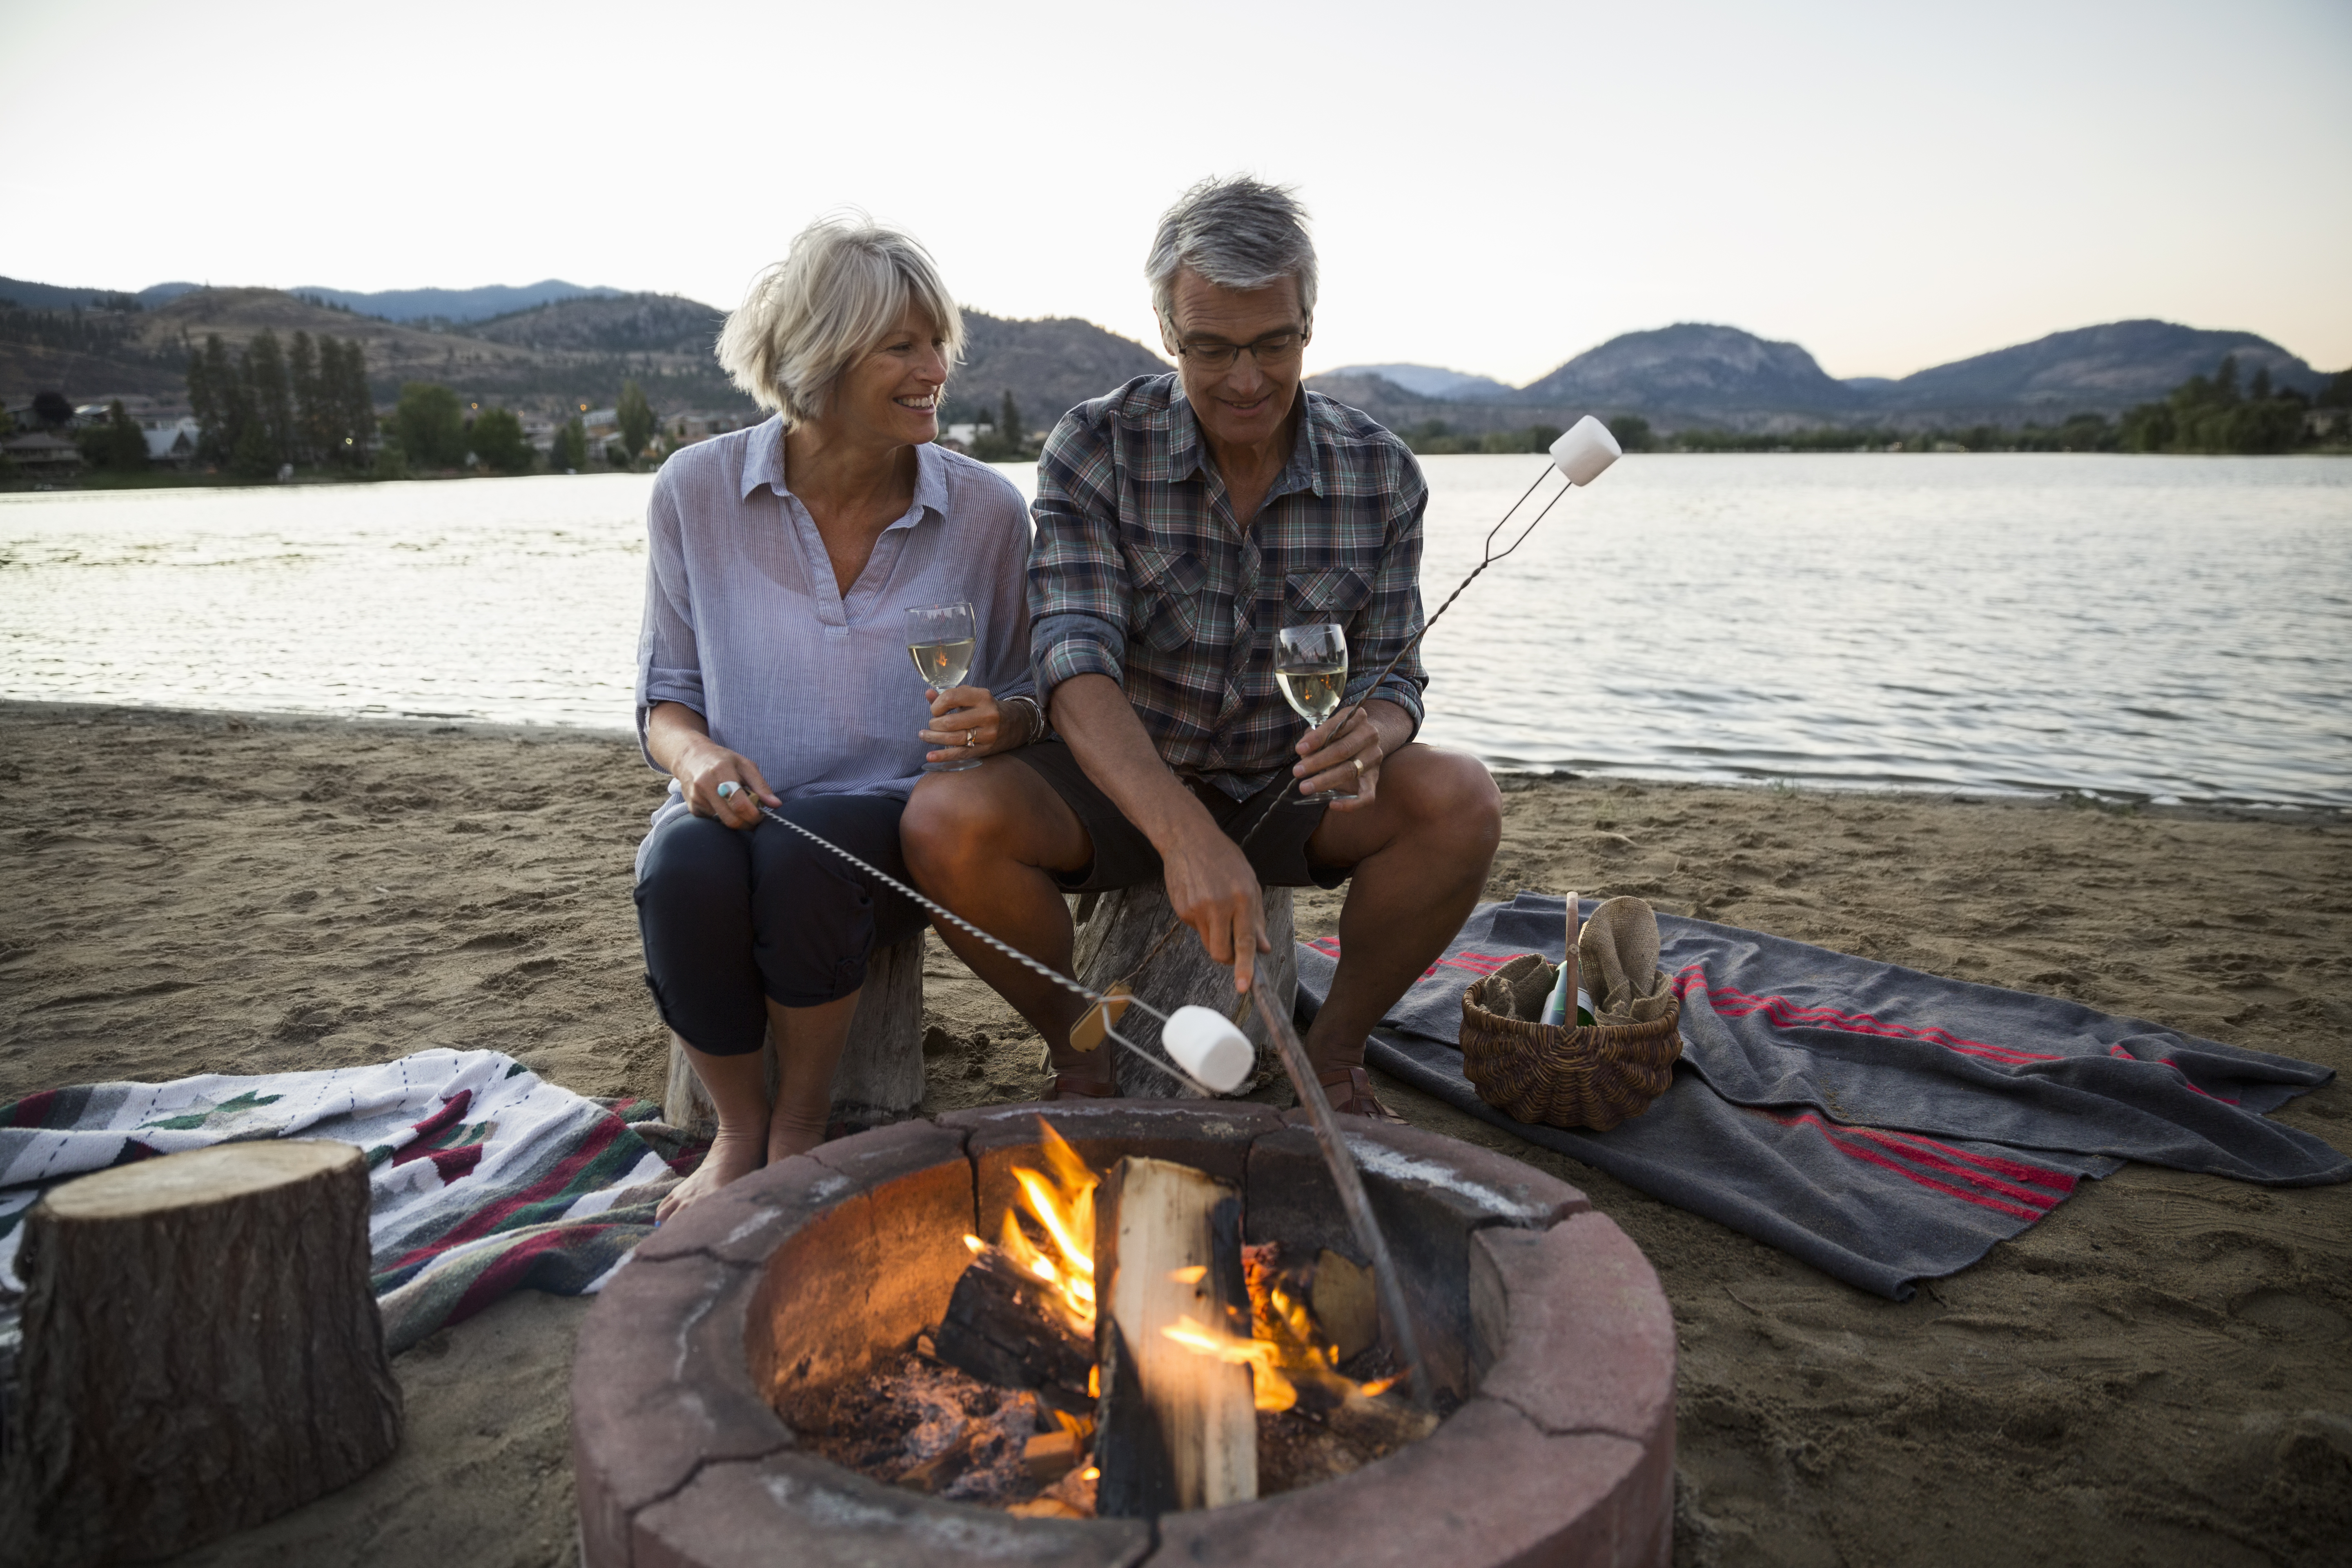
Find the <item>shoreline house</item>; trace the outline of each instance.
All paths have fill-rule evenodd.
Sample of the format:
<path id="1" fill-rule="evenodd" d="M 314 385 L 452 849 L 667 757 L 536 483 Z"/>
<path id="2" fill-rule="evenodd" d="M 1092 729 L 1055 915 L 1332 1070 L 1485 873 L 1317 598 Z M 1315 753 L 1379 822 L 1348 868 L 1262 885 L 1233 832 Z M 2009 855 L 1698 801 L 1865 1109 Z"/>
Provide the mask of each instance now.
<path id="1" fill-rule="evenodd" d="M 0 453 L 17 474 L 37 480 L 71 479 L 80 475 L 85 460 L 78 446 L 71 440 L 45 430 L 13 435 L 0 440 Z"/>
<path id="2" fill-rule="evenodd" d="M 142 429 L 150 468 L 188 472 L 195 460 L 201 434 L 200 427 L 193 418 L 182 418 L 171 424 L 149 424 Z"/>

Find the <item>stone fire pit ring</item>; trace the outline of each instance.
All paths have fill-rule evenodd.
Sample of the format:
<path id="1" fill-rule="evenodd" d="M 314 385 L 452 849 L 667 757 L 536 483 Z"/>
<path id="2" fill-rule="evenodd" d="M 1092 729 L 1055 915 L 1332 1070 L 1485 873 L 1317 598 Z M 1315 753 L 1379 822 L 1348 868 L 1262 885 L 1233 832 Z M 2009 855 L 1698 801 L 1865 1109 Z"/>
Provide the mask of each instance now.
<path id="1" fill-rule="evenodd" d="M 1321 1564 L 1666 1564 L 1671 1551 L 1675 1342 L 1672 1317 L 1653 1269 L 1628 1238 L 1576 1190 L 1505 1156 L 1415 1128 L 1367 1124 L 1349 1134 L 1412 1303 L 1434 1377 L 1464 1403 L 1432 1436 L 1342 1477 L 1247 1503 L 1141 1520 L 1033 1519 L 930 1497 L 855 1474 L 800 1447 L 782 1415 L 796 1391 L 853 1376 L 937 1321 L 968 1256 L 962 1236 L 992 1234 L 1014 1193 L 1010 1165 L 1034 1163 L 1041 1113 L 1098 1170 L 1131 1153 L 1189 1163 L 1243 1186 L 1246 1239 L 1356 1252 L 1310 1131 L 1292 1114 L 1246 1103 L 1129 1100 L 996 1107 L 897 1124 L 832 1143 L 740 1181 L 661 1228 L 609 1283 L 583 1325 L 574 1359 L 572 1426 L 583 1563 L 590 1568 L 721 1568 L 782 1562 L 835 1568 L 1003 1562 L 1106 1568 L 1181 1563 L 1315 1568 Z"/>

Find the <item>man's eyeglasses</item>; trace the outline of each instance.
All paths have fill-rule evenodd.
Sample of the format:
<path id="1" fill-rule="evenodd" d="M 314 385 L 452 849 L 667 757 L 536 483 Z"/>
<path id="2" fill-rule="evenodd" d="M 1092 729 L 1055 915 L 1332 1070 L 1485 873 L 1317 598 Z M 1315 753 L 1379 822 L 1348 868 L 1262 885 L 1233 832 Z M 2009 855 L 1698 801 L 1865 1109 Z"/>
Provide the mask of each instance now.
<path id="1" fill-rule="evenodd" d="M 1266 334 L 1243 346 L 1216 342 L 1186 342 L 1179 344 L 1177 353 L 1208 370 L 1224 370 L 1235 363 L 1240 354 L 1247 351 L 1259 366 L 1280 366 L 1301 353 L 1305 341 L 1305 333 L 1292 329 Z"/>

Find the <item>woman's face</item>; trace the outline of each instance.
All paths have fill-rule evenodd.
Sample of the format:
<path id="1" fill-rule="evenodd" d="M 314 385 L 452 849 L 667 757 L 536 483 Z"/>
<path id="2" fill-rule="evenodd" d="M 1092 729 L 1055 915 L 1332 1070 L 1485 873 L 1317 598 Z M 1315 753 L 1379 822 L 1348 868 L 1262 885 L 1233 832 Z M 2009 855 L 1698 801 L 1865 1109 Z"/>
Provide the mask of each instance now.
<path id="1" fill-rule="evenodd" d="M 843 372 L 832 416 L 854 427 L 887 437 L 891 446 L 927 443 L 938 436 L 938 404 L 948 370 L 943 339 L 923 311 L 910 304 L 881 344 Z"/>

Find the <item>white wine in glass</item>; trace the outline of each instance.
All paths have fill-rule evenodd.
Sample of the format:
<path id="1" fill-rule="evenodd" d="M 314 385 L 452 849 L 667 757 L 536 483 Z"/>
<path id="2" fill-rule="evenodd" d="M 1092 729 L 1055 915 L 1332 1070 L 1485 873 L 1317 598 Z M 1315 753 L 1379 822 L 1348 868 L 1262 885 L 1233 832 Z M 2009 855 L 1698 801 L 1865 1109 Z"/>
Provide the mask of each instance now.
<path id="1" fill-rule="evenodd" d="M 1277 685 L 1288 704 L 1312 725 L 1318 726 L 1329 720 L 1340 707 L 1347 684 L 1348 649 L 1343 627 L 1335 623 L 1314 623 L 1281 628 L 1276 637 L 1275 672 Z M 1352 798 L 1354 791 L 1346 788 L 1320 792 L 1325 798 Z"/>
<path id="2" fill-rule="evenodd" d="M 927 688 L 941 691 L 963 684 L 970 673 L 976 647 L 976 618 L 970 602 L 907 609 L 906 635 L 911 658 Z M 926 764 L 925 771 L 961 771 L 980 765 L 977 757 Z"/>

